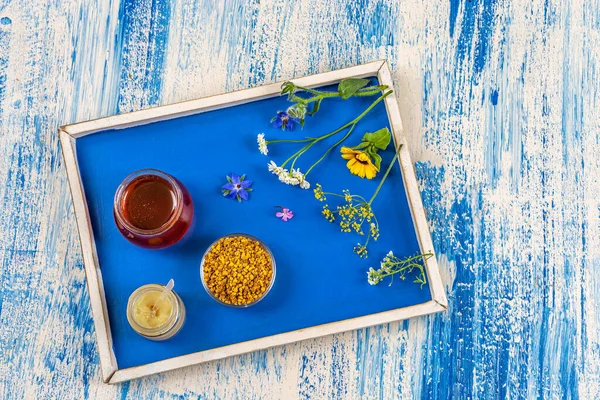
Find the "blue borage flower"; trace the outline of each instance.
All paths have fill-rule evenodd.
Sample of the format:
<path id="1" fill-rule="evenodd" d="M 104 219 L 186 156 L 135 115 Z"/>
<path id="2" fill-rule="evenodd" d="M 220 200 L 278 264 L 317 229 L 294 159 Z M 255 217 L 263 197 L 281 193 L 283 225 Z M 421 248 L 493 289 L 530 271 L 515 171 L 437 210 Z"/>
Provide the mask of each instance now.
<path id="1" fill-rule="evenodd" d="M 248 192 L 253 190 L 249 187 L 252 185 L 252 181 L 248 180 L 245 180 L 245 175 L 239 176 L 233 173 L 232 172 L 231 177 L 227 176 L 228 183 L 222 186 L 222 190 L 224 197 L 232 199 L 236 199 L 240 202 L 243 200 L 248 200 Z"/>
<path id="2" fill-rule="evenodd" d="M 270 121 L 275 128 L 280 128 L 283 130 L 287 129 L 293 131 L 296 125 L 297 125 L 301 122 L 298 119 L 291 116 L 285 111 L 278 111 L 276 116 Z"/>

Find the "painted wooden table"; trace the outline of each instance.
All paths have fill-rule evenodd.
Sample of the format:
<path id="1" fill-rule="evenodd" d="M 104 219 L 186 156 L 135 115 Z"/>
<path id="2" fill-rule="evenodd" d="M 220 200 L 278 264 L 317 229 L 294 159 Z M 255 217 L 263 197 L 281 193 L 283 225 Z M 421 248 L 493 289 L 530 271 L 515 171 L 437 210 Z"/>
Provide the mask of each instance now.
<path id="1" fill-rule="evenodd" d="M 420 0 L 392 1 L 260 1 L 112 0 L 0 1 L 0 398 L 52 399 L 113 398 L 462 398 L 600 398 L 600 161 L 600 0 L 464 1 L 424 2 Z M 392 65 L 401 111 L 450 302 L 448 313 L 307 341 L 112 386 L 102 384 L 78 237 L 56 130 L 59 125 L 239 89 L 384 58 Z"/>

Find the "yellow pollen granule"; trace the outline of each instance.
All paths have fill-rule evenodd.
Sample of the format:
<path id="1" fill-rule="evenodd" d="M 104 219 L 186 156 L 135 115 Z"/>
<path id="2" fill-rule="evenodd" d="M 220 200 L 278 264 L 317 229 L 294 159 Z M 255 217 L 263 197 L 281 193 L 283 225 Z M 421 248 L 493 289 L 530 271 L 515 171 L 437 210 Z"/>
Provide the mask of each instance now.
<path id="1" fill-rule="evenodd" d="M 226 304 L 241 305 L 249 304 L 259 299 L 267 289 L 273 276 L 273 268 L 270 255 L 264 247 L 258 241 L 242 236 L 232 236 L 223 238 L 217 241 L 206 255 L 204 261 L 204 274 L 203 278 L 208 288 L 213 295 Z"/>

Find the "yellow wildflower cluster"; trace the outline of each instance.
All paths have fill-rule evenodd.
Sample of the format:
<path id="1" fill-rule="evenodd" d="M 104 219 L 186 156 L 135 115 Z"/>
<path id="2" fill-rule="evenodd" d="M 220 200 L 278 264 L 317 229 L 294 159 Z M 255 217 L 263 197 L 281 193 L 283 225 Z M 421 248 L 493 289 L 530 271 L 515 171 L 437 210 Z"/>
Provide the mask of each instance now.
<path id="1" fill-rule="evenodd" d="M 319 183 L 317 183 L 314 190 L 315 198 L 320 201 L 322 202 L 326 200 L 326 197 L 323 192 L 322 187 Z"/>
<path id="2" fill-rule="evenodd" d="M 376 224 L 372 223 L 370 225 L 370 235 L 374 238 L 372 239 L 377 240 L 379 236 L 379 230 Z"/>
<path id="3" fill-rule="evenodd" d="M 358 243 L 354 248 L 353 250 L 355 254 L 359 255 L 360 258 L 367 258 L 368 256 L 367 246 L 360 243 Z"/>
<path id="4" fill-rule="evenodd" d="M 362 258 L 367 258 L 367 245 L 370 239 L 377 240 L 379 236 L 379 226 L 370 204 L 362 196 L 356 195 L 352 195 L 347 189 L 342 191 L 342 194 L 324 192 L 320 184 L 316 184 L 314 191 L 315 198 L 322 202 L 327 199 L 327 195 L 338 197 L 344 200 L 346 203 L 338 205 L 334 212 L 330 209 L 328 204 L 324 204 L 321 212 L 329 222 L 334 222 L 339 216 L 339 225 L 342 232 L 348 233 L 353 231 L 359 235 L 368 237 L 364 244 L 359 243 L 354 249 L 354 252 Z M 367 236 L 362 228 L 366 222 L 369 227 Z"/>
<path id="5" fill-rule="evenodd" d="M 325 204 L 323 207 L 322 213 L 329 222 L 334 222 L 335 218 L 334 213 L 329 209 L 328 204 Z"/>

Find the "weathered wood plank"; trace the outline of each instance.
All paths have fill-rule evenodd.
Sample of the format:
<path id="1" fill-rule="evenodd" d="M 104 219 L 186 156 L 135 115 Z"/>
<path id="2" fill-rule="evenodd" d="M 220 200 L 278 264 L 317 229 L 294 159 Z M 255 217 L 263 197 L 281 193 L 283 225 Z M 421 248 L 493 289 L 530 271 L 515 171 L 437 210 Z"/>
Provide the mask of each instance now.
<path id="1" fill-rule="evenodd" d="M 600 51 L 600 4 L 598 0 L 563 2 L 535 0 L 527 2 L 457 1 L 433 4 L 415 0 L 333 1 L 241 1 L 129 0 L 97 2 L 0 0 L 0 398 L 142 398 L 186 396 L 280 398 L 475 398 L 600 397 L 600 199 Z M 406 133 L 450 299 L 449 313 L 299 343 L 113 386 L 102 384 L 75 222 L 56 133 L 58 125 L 235 90 L 384 58 L 390 60 Z"/>

